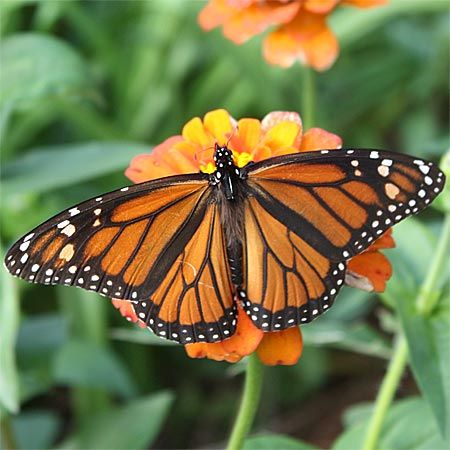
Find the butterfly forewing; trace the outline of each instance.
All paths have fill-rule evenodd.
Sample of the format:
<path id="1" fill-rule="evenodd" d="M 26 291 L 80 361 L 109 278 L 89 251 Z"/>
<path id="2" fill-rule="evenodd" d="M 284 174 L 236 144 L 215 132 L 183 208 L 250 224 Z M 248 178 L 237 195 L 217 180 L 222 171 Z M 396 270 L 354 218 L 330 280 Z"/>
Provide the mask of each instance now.
<path id="1" fill-rule="evenodd" d="M 73 285 L 98 292 L 102 295 L 131 300 L 147 299 L 160 281 L 161 273 L 165 273 L 181 252 L 201 222 L 206 208 L 209 192 L 207 177 L 200 175 L 171 177 L 124 188 L 80 204 L 54 217 L 38 227 L 18 241 L 9 251 L 5 260 L 6 266 L 11 273 L 28 281 L 39 283 Z"/>
<path id="2" fill-rule="evenodd" d="M 381 151 L 344 149 L 340 150 L 327 150 L 289 155 L 261 162 L 249 168 L 249 185 L 251 192 L 269 213 L 277 218 L 296 234 L 333 261 L 342 261 L 362 252 L 395 223 L 425 208 L 442 189 L 445 177 L 433 163 L 420 160 L 404 155 Z"/>

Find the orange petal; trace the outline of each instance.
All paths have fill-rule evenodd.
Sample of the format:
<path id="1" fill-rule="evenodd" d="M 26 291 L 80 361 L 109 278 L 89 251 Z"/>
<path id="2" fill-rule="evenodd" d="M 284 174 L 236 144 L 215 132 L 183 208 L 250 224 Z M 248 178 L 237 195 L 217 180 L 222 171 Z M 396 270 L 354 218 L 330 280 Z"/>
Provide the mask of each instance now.
<path id="1" fill-rule="evenodd" d="M 372 244 L 366 251 L 372 251 L 380 249 L 384 249 L 393 248 L 396 246 L 395 242 L 392 236 L 392 228 L 390 228 L 380 237 L 375 241 Z"/>
<path id="2" fill-rule="evenodd" d="M 126 169 L 125 174 L 129 179 L 135 183 L 143 182 L 162 177 L 176 174 L 170 164 L 166 164 L 165 160 L 169 152 L 173 151 L 174 146 L 182 140 L 182 136 L 174 136 L 167 139 L 162 143 L 154 148 L 151 154 L 144 154 L 138 155 L 132 159 L 128 168 Z"/>
<path id="3" fill-rule="evenodd" d="M 291 67 L 298 59 L 302 64 L 307 64 L 307 61 L 301 46 L 291 35 L 282 29 L 280 29 L 269 34 L 265 39 L 263 45 L 263 53 L 264 57 L 268 63 L 286 68 Z"/>
<path id="4" fill-rule="evenodd" d="M 231 338 L 223 341 L 221 341 L 228 353 L 236 353 L 243 356 L 249 355 L 255 351 L 263 338 L 264 334 L 261 330 L 256 327 L 248 316 L 240 306 L 238 306 L 238 310 L 237 327 L 235 332 Z"/>
<path id="5" fill-rule="evenodd" d="M 329 13 L 341 0 L 304 0 L 302 7 L 306 10 L 310 12 L 317 13 Z"/>
<path id="6" fill-rule="evenodd" d="M 280 122 L 275 125 L 268 130 L 265 135 L 263 140 L 263 144 L 278 152 L 287 147 L 293 147 L 297 141 L 297 137 L 301 135 L 301 126 L 297 123 L 289 121 Z M 297 151 L 295 148 L 293 152 Z"/>
<path id="7" fill-rule="evenodd" d="M 304 10 L 301 10 L 292 22 L 271 33 L 264 41 L 264 56 L 269 63 L 286 67 L 290 67 L 297 59 L 304 65 L 310 66 L 319 71 L 327 70 L 333 63 L 338 56 L 339 46 L 337 39 L 327 25 L 325 20 L 327 16 L 318 14 L 314 14 Z"/>
<path id="8" fill-rule="evenodd" d="M 320 128 L 312 128 L 304 133 L 300 147 L 300 151 L 311 151 L 323 149 L 338 149 L 342 147 L 342 139 L 338 136 L 334 134 L 324 130 Z"/>
<path id="9" fill-rule="evenodd" d="M 287 122 L 285 121 L 292 122 L 298 124 L 302 131 L 302 123 L 300 115 L 296 112 L 284 111 L 274 111 L 269 113 L 265 116 L 261 122 L 263 131 L 267 131 L 268 130 L 276 125 L 281 122 Z"/>
<path id="10" fill-rule="evenodd" d="M 254 162 L 260 161 L 269 158 L 273 156 L 273 152 L 271 148 L 266 145 L 260 144 L 259 144 L 257 148 L 253 153 L 252 157 Z"/>
<path id="11" fill-rule="evenodd" d="M 276 2 L 259 2 L 245 8 L 241 9 L 224 21 L 223 32 L 226 37 L 237 44 L 241 44 L 254 36 L 263 32 L 269 27 L 273 25 L 277 25 L 289 22 L 295 15 L 300 7 L 300 2 L 290 2 L 284 5 Z"/>
<path id="12" fill-rule="evenodd" d="M 185 124 L 182 131 L 182 135 L 184 139 L 198 145 L 202 148 L 206 148 L 215 145 L 210 135 L 206 132 L 202 121 L 199 117 L 195 117 Z"/>
<path id="13" fill-rule="evenodd" d="M 294 327 L 282 331 L 266 333 L 257 350 L 258 357 L 265 365 L 293 365 L 297 363 L 301 355 L 303 347 L 302 335 L 299 327 Z"/>
<path id="14" fill-rule="evenodd" d="M 223 341 L 215 343 L 198 343 L 185 345 L 186 351 L 189 356 L 193 358 L 206 358 L 220 361 L 225 360 L 229 362 L 235 362 L 239 360 L 244 356 L 248 355 L 254 352 L 262 340 L 264 333 L 255 326 L 253 324 L 250 319 L 239 305 L 238 310 L 237 327 L 235 332 L 232 337 Z"/>
<path id="15" fill-rule="evenodd" d="M 119 310 L 120 314 L 128 320 L 128 321 L 136 323 L 142 328 L 146 328 L 146 324 L 137 317 L 133 308 L 132 303 L 126 300 L 112 299 L 111 301 L 114 307 Z"/>
<path id="16" fill-rule="evenodd" d="M 356 273 L 369 279 L 377 292 L 383 292 L 385 289 L 386 283 L 390 278 L 392 274 L 392 267 L 388 259 L 384 255 L 377 251 L 371 251 L 369 252 L 365 252 L 352 258 L 348 263 L 348 269 Z"/>
<path id="17" fill-rule="evenodd" d="M 207 113 L 204 118 L 204 127 L 206 131 L 210 133 L 214 141 L 221 145 L 226 144 L 228 140 L 230 135 L 234 129 L 231 122 L 231 118 L 229 114 L 226 110 L 222 109 L 218 109 Z"/>
<path id="18" fill-rule="evenodd" d="M 226 361 L 232 363 L 238 362 L 242 357 L 241 355 L 228 353 L 227 352 L 223 345 L 223 342 L 216 343 L 199 343 L 189 344 L 185 345 L 185 350 L 189 357 L 194 358 L 206 358 L 218 361 Z"/>
<path id="19" fill-rule="evenodd" d="M 358 7 L 363 8 L 378 6 L 381 6 L 387 4 L 389 0 L 343 0 L 341 4 L 344 5 L 349 5 Z"/>
<path id="20" fill-rule="evenodd" d="M 208 31 L 220 25 L 221 25 L 237 11 L 236 8 L 232 7 L 226 0 L 210 0 L 208 4 L 203 8 L 198 17 L 198 23 L 204 30 Z"/>
<path id="21" fill-rule="evenodd" d="M 240 153 L 247 153 L 252 154 L 256 150 L 257 146 L 260 141 L 261 137 L 261 125 L 260 121 L 256 119 L 245 118 L 238 121 L 237 132 L 235 135 L 233 135 L 230 141 L 230 147 L 234 150 Z"/>

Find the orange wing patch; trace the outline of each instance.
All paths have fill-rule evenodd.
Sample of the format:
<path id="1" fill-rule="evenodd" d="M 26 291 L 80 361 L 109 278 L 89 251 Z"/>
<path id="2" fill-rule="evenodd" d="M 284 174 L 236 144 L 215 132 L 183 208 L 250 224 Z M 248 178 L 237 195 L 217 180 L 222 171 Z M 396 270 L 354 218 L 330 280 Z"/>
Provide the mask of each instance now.
<path id="1" fill-rule="evenodd" d="M 333 263 L 265 210 L 256 198 L 249 198 L 246 205 L 245 216 L 244 262 L 244 289 L 240 289 L 239 294 L 244 308 L 256 326 L 265 331 L 280 330 L 310 321 L 331 306 L 335 296 L 343 283 L 345 268 L 345 263 Z"/>
<path id="2" fill-rule="evenodd" d="M 209 206 L 200 225 L 181 253 L 170 268 L 161 283 L 148 300 L 139 302 L 134 305 L 135 312 L 157 335 L 175 340 L 184 344 L 195 342 L 212 342 L 224 340 L 233 334 L 236 324 L 236 309 L 230 271 L 227 261 L 226 244 L 217 206 L 213 204 Z"/>
<path id="3" fill-rule="evenodd" d="M 8 268 L 12 268 L 14 274 L 35 283 L 75 285 L 105 295 L 127 300 L 134 300 L 145 297 L 147 291 L 155 290 L 163 277 L 157 272 L 162 264 L 171 264 L 183 251 L 185 244 L 192 236 L 201 222 L 202 214 L 206 209 L 210 192 L 207 175 L 200 174 L 157 180 L 125 188 L 87 201 L 69 209 L 46 222 L 21 239 L 11 248 L 6 261 Z"/>
<path id="4" fill-rule="evenodd" d="M 267 162 L 256 163 L 248 169 L 248 184 L 251 192 L 268 212 L 319 252 L 336 262 L 346 260 L 368 248 L 371 244 L 394 224 L 426 207 L 441 190 L 445 177 L 433 163 L 419 160 L 404 155 L 374 150 L 344 149 L 340 150 L 309 152 L 282 156 Z"/>
<path id="5" fill-rule="evenodd" d="M 346 175 L 344 171 L 334 164 L 313 164 L 303 163 L 301 171 L 295 170 L 291 170 L 283 164 L 264 169 L 260 171 L 257 170 L 252 173 L 256 179 L 260 176 L 265 180 L 274 180 L 293 181 L 299 183 L 311 184 L 332 183 L 344 180 Z"/>

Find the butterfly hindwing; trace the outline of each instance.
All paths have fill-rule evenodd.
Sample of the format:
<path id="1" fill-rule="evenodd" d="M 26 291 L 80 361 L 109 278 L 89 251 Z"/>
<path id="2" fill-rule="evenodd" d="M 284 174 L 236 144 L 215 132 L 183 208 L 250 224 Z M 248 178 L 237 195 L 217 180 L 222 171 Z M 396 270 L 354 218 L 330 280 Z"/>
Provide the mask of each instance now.
<path id="1" fill-rule="evenodd" d="M 277 331 L 312 320 L 330 307 L 344 282 L 346 263 L 342 262 L 332 262 L 265 210 L 255 197 L 249 199 L 246 206 L 245 223 L 245 236 L 243 258 L 244 288 L 240 290 L 239 295 L 244 308 L 256 326 L 265 331 Z"/>
<path id="2" fill-rule="evenodd" d="M 133 307 L 138 317 L 142 320 L 159 336 L 166 337 L 184 344 L 196 342 L 210 342 L 221 341 L 229 337 L 234 333 L 236 325 L 236 308 L 229 266 L 226 262 L 226 243 L 217 205 L 213 203 L 208 206 L 201 223 L 181 253 L 169 269 L 166 276 L 152 295 L 150 301 L 134 303 Z"/>

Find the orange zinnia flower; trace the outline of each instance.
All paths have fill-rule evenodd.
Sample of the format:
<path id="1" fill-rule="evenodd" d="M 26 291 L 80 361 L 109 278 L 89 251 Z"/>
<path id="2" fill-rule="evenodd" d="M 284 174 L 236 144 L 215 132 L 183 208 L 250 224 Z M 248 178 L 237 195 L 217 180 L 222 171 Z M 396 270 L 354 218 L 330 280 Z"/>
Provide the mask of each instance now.
<path id="1" fill-rule="evenodd" d="M 139 155 L 134 157 L 125 173 L 128 178 L 137 183 L 165 176 L 202 171 L 208 173 L 213 171 L 212 150 L 216 142 L 221 145 L 226 144 L 232 151 L 237 165 L 242 167 L 250 161 L 259 161 L 270 157 L 302 151 L 310 151 L 322 149 L 339 149 L 342 145 L 341 137 L 319 128 L 312 128 L 303 133 L 300 115 L 292 112 L 271 112 L 262 121 L 246 118 L 237 121 L 231 117 L 227 111 L 220 109 L 206 114 L 203 120 L 197 117 L 189 121 L 184 127 L 181 135 L 172 137 L 155 147 L 152 153 Z M 302 338 L 299 326 L 280 331 L 265 333 L 256 327 L 239 305 L 236 333 L 230 338 L 217 343 L 194 343 L 185 346 L 188 356 L 235 362 L 256 351 L 262 362 L 268 365 L 291 365 L 297 363 L 302 351 Z M 351 285 L 368 290 L 382 291 L 391 274 L 390 262 L 380 253 L 378 249 L 394 247 L 394 243 L 389 230 L 364 252 L 350 260 L 347 280 Z M 146 326 L 135 314 L 131 304 L 123 300 L 113 300 L 113 304 L 129 320 Z"/>
<path id="2" fill-rule="evenodd" d="M 289 68 L 296 60 L 319 71 L 326 70 L 333 64 L 339 53 L 339 45 L 337 39 L 326 23 L 327 16 L 339 5 L 351 5 L 359 7 L 369 7 L 385 4 L 388 0 L 295 0 L 291 1 L 281 0 L 264 1 L 258 0 L 211 0 L 200 13 L 198 20 L 203 29 L 208 31 L 218 26 L 222 26 L 224 35 L 229 39 L 237 44 L 241 44 L 272 26 L 278 27 L 265 38 L 263 50 L 265 58 L 269 63 Z"/>

